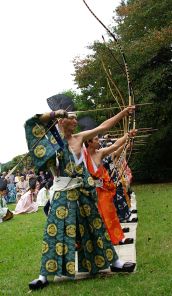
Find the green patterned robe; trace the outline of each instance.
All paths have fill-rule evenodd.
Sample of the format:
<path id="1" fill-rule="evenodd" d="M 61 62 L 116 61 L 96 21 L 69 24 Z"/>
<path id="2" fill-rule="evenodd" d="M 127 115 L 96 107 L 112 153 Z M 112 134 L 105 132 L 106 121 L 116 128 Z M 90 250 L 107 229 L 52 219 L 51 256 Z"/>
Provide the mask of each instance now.
<path id="1" fill-rule="evenodd" d="M 118 258 L 98 211 L 96 204 L 96 193 L 94 181 L 87 171 L 83 162 L 78 165 L 75 164 L 73 156 L 69 149 L 67 141 L 64 139 L 64 147 L 63 151 L 56 143 L 56 149 L 59 161 L 60 176 L 67 176 L 74 177 L 79 176 L 83 178 L 83 186 L 81 187 L 66 191 L 58 191 L 54 192 L 50 213 L 49 214 L 47 220 L 43 237 L 43 243 L 41 265 L 41 269 L 40 274 L 46 276 L 51 275 L 55 275 L 59 276 L 64 275 L 71 277 L 75 277 L 75 247 L 77 242 L 78 248 L 78 272 L 90 272 L 91 274 L 95 274 L 100 270 L 108 268 L 110 264 Z M 33 127 L 35 119 L 34 117 L 32 128 L 26 129 L 26 136 L 29 144 L 29 139 L 33 137 Z M 41 161 L 41 157 L 35 161 L 37 162 Z M 47 144 L 46 144 L 46 151 L 48 146 Z M 54 154 L 49 152 L 48 154 Z"/>

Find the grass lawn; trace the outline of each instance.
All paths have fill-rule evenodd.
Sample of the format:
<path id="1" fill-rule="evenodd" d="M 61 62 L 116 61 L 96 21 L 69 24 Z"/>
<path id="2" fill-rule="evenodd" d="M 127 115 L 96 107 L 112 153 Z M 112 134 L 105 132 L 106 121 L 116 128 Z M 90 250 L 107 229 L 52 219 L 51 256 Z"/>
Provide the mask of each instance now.
<path id="1" fill-rule="evenodd" d="M 172 296 L 172 239 L 171 230 L 172 208 L 172 184 L 154 184 L 152 185 L 138 185 L 133 187 L 137 197 L 137 203 L 139 222 L 137 230 L 137 271 L 133 274 L 129 275 L 115 274 L 111 277 L 91 279 L 80 281 L 70 281 L 58 283 L 53 283 L 41 291 L 33 292 L 30 294 L 51 296 L 55 295 L 66 296 L 141 296 Z M 38 213 L 16 216 L 11 220 L 0 224 L 0 296 L 7 295 L 18 296 L 28 294 L 28 282 L 34 279 L 39 274 L 42 237 L 45 219 L 46 219 L 41 208 Z M 9 207 L 14 210 L 14 204 Z"/>

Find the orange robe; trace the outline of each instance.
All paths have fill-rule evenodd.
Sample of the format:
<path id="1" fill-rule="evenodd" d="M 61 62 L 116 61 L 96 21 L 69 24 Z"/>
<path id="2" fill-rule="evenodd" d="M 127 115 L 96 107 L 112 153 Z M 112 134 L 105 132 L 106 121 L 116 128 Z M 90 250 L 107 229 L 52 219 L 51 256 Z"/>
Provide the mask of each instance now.
<path id="1" fill-rule="evenodd" d="M 119 244 L 119 243 L 124 237 L 124 235 L 118 218 L 115 206 L 113 200 L 114 197 L 116 192 L 115 186 L 108 173 L 108 172 L 103 165 L 99 166 L 96 172 L 95 172 L 91 158 L 90 154 L 87 152 L 85 152 L 85 157 L 87 168 L 90 173 L 93 177 L 94 178 L 96 178 L 102 182 L 102 186 L 100 187 L 96 187 L 97 192 L 98 196 L 98 209 L 101 216 L 103 220 L 111 240 L 113 244 Z"/>

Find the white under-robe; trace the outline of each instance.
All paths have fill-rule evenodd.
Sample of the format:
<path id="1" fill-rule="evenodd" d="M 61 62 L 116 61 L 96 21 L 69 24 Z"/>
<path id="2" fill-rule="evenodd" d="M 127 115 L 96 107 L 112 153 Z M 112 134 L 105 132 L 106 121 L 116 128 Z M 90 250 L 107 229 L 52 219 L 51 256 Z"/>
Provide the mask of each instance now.
<path id="1" fill-rule="evenodd" d="M 39 207 L 41 206 L 45 206 L 45 205 L 50 198 L 49 190 L 48 190 L 44 187 L 40 189 L 37 195 L 37 203 Z"/>
<path id="2" fill-rule="evenodd" d="M 0 223 L 4 221 L 2 219 L 6 216 L 8 209 L 6 206 L 6 202 L 4 198 L 5 197 L 0 197 L 1 198 L 0 203 Z"/>

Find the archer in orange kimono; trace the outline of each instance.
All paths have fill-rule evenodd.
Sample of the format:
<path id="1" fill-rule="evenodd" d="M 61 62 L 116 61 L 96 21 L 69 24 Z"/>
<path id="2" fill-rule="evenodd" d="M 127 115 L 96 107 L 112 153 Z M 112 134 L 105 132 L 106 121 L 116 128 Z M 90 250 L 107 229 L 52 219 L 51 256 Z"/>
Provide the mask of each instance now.
<path id="1" fill-rule="evenodd" d="M 118 244 L 133 243 L 133 239 L 128 239 L 124 240 L 124 234 L 120 224 L 114 204 L 113 200 L 116 192 L 115 186 L 109 175 L 107 170 L 105 168 L 102 163 L 103 158 L 110 154 L 116 150 L 126 142 L 127 134 L 119 139 L 114 144 L 109 147 L 99 149 L 100 147 L 99 141 L 98 137 L 95 137 L 86 143 L 87 149 L 85 152 L 85 159 L 87 168 L 95 180 L 98 197 L 98 208 L 110 237 L 113 244 Z"/>

